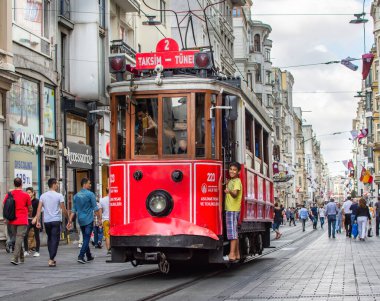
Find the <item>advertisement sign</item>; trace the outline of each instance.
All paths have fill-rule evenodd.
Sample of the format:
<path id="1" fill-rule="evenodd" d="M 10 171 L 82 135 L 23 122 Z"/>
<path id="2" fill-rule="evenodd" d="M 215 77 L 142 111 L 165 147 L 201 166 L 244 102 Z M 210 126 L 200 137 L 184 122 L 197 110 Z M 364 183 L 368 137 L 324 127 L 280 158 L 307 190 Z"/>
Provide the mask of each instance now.
<path id="1" fill-rule="evenodd" d="M 10 130 L 13 131 L 20 130 L 27 133 L 36 134 L 40 134 L 39 123 L 39 93 L 38 84 L 34 82 L 25 79 L 21 79 L 12 85 L 12 89 L 9 93 L 9 99 L 10 103 L 9 108 L 9 114 L 7 117 L 9 121 Z"/>
<path id="2" fill-rule="evenodd" d="M 110 203 L 110 219 L 111 225 L 127 223 L 126 222 L 125 204 L 126 200 L 126 191 L 127 189 L 125 181 L 125 165 L 111 165 L 109 169 L 110 174 L 109 181 L 109 196 L 110 200 L 109 205 Z"/>
<path id="3" fill-rule="evenodd" d="M 222 228 L 221 213 L 223 200 L 220 197 L 219 183 L 221 174 L 221 164 L 196 163 L 195 166 L 196 196 L 194 209 L 195 213 L 194 223 L 206 227 L 218 235 L 222 233 Z"/>
<path id="4" fill-rule="evenodd" d="M 14 178 L 18 177 L 21 178 L 22 182 L 22 188 L 25 189 L 32 186 L 32 176 L 33 174 L 32 169 L 14 169 Z"/>
<path id="5" fill-rule="evenodd" d="M 43 115 L 44 136 L 47 138 L 54 139 L 56 138 L 55 127 L 55 90 L 51 88 L 45 86 L 44 89 Z"/>
<path id="6" fill-rule="evenodd" d="M 67 162 L 67 167 L 75 168 L 92 169 L 93 162 L 92 147 L 87 145 L 67 142 L 67 152 L 66 156 Z"/>

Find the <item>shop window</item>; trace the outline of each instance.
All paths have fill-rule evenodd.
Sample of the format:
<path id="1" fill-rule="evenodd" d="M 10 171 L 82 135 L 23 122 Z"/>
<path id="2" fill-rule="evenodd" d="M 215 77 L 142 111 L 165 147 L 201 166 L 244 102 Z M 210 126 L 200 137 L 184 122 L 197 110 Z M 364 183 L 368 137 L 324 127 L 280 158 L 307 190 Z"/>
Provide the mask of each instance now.
<path id="1" fill-rule="evenodd" d="M 145 98 L 143 99 L 137 99 L 136 113 L 135 122 L 135 155 L 158 155 L 158 98 Z"/>
<path id="2" fill-rule="evenodd" d="M 8 115 L 10 129 L 14 131 L 18 129 L 27 133 L 36 134 L 40 134 L 40 128 L 39 109 L 40 105 L 39 98 L 39 87 L 38 83 L 22 78 L 17 82 L 12 85 L 12 89 L 9 93 L 9 117 Z"/>
<path id="3" fill-rule="evenodd" d="M 56 134 L 55 127 L 56 129 L 55 118 L 55 89 L 51 87 L 45 85 L 44 90 L 43 115 L 43 122 L 44 134 L 45 138 L 56 139 Z"/>
<path id="4" fill-rule="evenodd" d="M 187 154 L 188 129 L 187 124 L 187 97 L 163 97 L 163 129 L 162 136 L 163 154 Z"/>
<path id="5" fill-rule="evenodd" d="M 196 116 L 195 137 L 196 157 L 205 157 L 205 94 L 197 93 L 196 96 Z"/>

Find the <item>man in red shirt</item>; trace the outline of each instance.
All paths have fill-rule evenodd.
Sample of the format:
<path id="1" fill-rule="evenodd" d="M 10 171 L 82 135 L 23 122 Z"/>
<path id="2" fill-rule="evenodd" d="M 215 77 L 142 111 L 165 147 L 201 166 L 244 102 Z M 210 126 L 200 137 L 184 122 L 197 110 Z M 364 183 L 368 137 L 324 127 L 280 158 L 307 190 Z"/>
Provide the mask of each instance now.
<path id="1" fill-rule="evenodd" d="M 24 262 L 24 251 L 22 247 L 22 243 L 27 229 L 28 221 L 28 213 L 32 210 L 30 197 L 27 193 L 22 190 L 22 182 L 21 178 L 14 178 L 14 185 L 15 189 L 11 191 L 11 195 L 12 194 L 15 201 L 15 213 L 16 219 L 12 221 L 7 221 L 9 225 L 12 229 L 16 236 L 15 246 L 14 251 L 14 255 L 11 261 L 12 264 L 17 265 Z M 8 193 L 4 198 L 3 205 L 8 197 Z"/>

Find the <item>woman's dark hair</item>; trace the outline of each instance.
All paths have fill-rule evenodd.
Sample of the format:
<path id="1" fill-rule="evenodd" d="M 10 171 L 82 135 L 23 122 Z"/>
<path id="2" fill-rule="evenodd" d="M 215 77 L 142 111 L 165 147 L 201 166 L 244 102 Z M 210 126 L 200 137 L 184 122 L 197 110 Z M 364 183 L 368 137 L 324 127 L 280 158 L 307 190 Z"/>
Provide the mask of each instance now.
<path id="1" fill-rule="evenodd" d="M 229 164 L 229 168 L 232 167 L 236 167 L 239 172 L 241 169 L 241 164 L 237 162 L 232 162 Z"/>
<path id="2" fill-rule="evenodd" d="M 278 208 L 278 203 L 277 202 L 274 204 L 276 208 L 277 206 Z"/>
<path id="3" fill-rule="evenodd" d="M 366 207 L 366 202 L 364 198 L 360 198 L 359 203 L 359 207 L 364 208 Z"/>

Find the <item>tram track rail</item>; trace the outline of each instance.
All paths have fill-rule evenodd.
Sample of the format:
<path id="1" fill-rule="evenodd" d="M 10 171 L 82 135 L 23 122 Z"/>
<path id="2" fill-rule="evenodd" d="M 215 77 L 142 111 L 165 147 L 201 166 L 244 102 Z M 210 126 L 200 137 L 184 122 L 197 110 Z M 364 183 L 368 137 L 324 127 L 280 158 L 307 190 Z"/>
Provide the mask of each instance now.
<path id="1" fill-rule="evenodd" d="M 226 263 L 224 267 L 218 269 L 195 277 L 178 284 L 173 285 L 169 287 L 140 298 L 136 298 L 137 301 L 151 301 L 158 300 L 176 293 L 182 290 L 192 286 L 202 281 L 213 277 L 226 271 L 226 266 L 238 266 L 244 263 L 252 262 L 295 244 L 300 241 L 314 234 L 314 231 L 307 231 L 302 235 L 280 246 L 268 250 L 264 253 L 260 255 L 247 257 L 242 263 L 234 264 Z M 55 301 L 71 299 L 77 296 L 83 296 L 102 289 L 109 288 L 125 283 L 136 281 L 147 277 L 161 274 L 159 270 L 151 270 L 128 276 L 127 278 L 93 286 L 69 292 L 43 299 L 45 301 Z M 270 269 L 278 264 L 276 263 L 267 267 Z M 289 233 L 292 236 L 295 232 Z"/>

